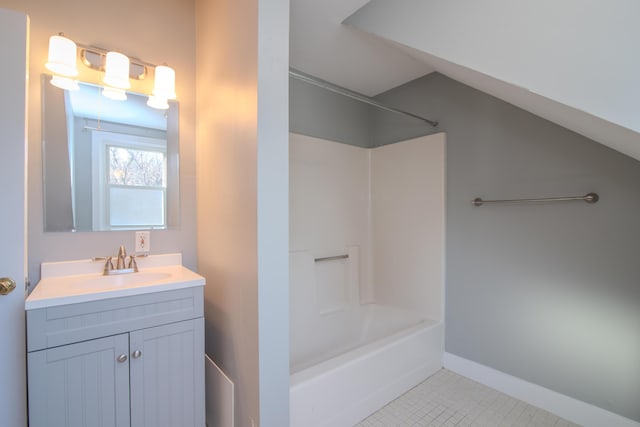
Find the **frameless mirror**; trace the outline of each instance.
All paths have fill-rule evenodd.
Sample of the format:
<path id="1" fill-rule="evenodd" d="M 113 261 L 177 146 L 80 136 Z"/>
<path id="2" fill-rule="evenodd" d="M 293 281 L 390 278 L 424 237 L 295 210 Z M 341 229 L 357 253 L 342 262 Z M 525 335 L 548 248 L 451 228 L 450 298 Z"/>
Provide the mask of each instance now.
<path id="1" fill-rule="evenodd" d="M 42 75 L 42 114 L 44 202 L 44 231 L 97 231 L 143 229 L 160 229 L 175 226 L 179 224 L 178 139 L 178 103 L 170 101 L 168 110 L 157 110 L 146 105 L 147 95 L 128 93 L 125 101 L 116 101 L 102 95 L 102 87 L 86 83 L 79 83 L 80 90 L 64 90 L 50 84 L 51 75 Z"/>

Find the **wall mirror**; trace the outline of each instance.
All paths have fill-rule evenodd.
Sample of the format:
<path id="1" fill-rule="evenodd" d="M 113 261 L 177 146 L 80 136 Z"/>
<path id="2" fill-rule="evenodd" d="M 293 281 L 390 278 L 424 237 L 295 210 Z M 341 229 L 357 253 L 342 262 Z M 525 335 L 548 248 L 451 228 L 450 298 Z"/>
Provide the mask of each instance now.
<path id="1" fill-rule="evenodd" d="M 50 84 L 51 75 L 42 75 L 42 107 L 44 226 L 45 231 L 104 231 L 146 229 L 161 229 L 179 225 L 179 197 L 178 102 L 169 101 L 169 110 L 159 110 L 147 106 L 147 95 L 127 93 L 127 100 L 116 101 L 102 95 L 100 86 L 79 82 L 80 90 L 64 90 Z"/>

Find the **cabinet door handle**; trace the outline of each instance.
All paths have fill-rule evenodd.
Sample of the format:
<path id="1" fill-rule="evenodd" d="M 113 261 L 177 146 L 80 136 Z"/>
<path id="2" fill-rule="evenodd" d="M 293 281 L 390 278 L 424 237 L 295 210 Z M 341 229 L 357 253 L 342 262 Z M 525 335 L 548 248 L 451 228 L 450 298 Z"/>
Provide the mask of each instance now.
<path id="1" fill-rule="evenodd" d="M 133 352 L 132 355 L 133 358 L 136 359 L 141 357 L 142 353 L 140 350 L 137 350 Z"/>
<path id="2" fill-rule="evenodd" d="M 117 361 L 120 363 L 122 363 L 126 362 L 128 357 L 127 356 L 126 354 L 122 354 L 117 357 Z"/>

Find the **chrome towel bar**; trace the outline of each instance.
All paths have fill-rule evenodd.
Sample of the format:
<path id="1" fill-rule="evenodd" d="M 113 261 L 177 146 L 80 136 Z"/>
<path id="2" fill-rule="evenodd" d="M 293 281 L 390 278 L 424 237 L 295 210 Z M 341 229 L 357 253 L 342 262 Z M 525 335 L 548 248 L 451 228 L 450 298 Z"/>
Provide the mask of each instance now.
<path id="1" fill-rule="evenodd" d="M 341 255 L 332 256 L 316 258 L 315 257 L 314 262 L 334 261 L 333 260 L 347 259 L 349 256 L 348 254 L 345 254 Z"/>
<path id="2" fill-rule="evenodd" d="M 594 193 L 589 193 L 583 196 L 559 197 L 546 198 L 526 199 L 518 199 L 496 200 L 484 200 L 481 198 L 475 198 L 471 203 L 475 206 L 481 206 L 484 204 L 509 203 L 541 203 L 548 202 L 571 201 L 583 201 L 587 203 L 592 204 L 598 202 L 599 198 L 598 194 Z"/>

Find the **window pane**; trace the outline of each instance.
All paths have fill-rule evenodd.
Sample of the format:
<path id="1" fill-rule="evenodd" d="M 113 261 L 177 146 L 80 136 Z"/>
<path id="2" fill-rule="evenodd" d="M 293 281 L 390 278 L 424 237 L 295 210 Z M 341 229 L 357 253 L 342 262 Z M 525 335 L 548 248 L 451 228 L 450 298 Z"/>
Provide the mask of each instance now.
<path id="1" fill-rule="evenodd" d="M 123 185 L 161 187 L 165 187 L 165 160 L 163 152 L 153 151 L 139 150 L 121 147 L 109 146 L 109 183 Z"/>
<path id="2" fill-rule="evenodd" d="M 110 187 L 110 225 L 115 227 L 120 226 L 165 226 L 164 211 L 164 189 L 151 189 L 131 187 L 130 188 L 114 187 Z"/>

